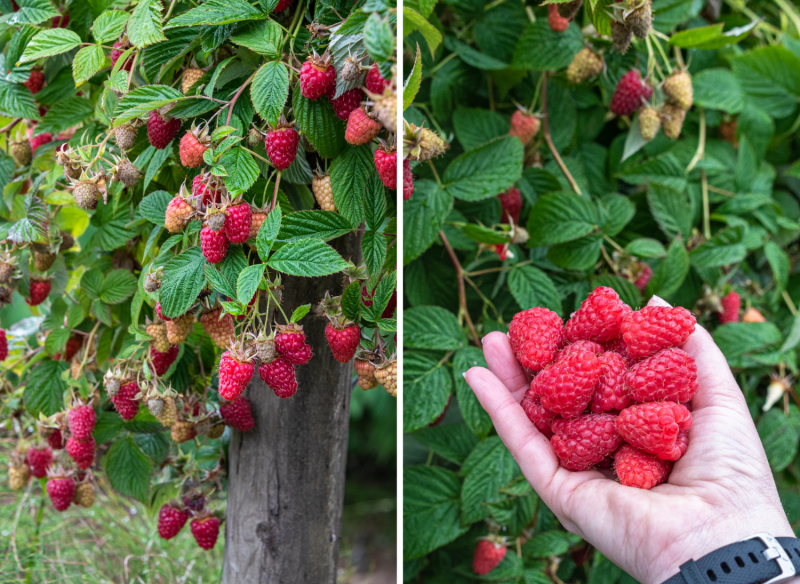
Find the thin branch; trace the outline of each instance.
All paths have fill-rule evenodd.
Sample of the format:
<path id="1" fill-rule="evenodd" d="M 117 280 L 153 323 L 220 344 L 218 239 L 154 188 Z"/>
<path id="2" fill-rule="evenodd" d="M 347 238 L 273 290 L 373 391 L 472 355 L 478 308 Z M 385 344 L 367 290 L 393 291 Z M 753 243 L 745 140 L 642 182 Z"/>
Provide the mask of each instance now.
<path id="1" fill-rule="evenodd" d="M 255 71 L 242 85 L 232 99 L 229 104 L 229 109 L 226 121 L 226 125 L 227 127 L 230 123 L 233 108 L 237 100 L 246 87 L 248 86 L 255 76 Z"/>
<path id="2" fill-rule="evenodd" d="M 583 195 L 575 180 L 570 173 L 555 147 L 550 134 L 547 95 L 547 73 L 543 73 L 542 96 L 542 101 L 543 129 L 546 142 L 551 152 L 559 167 L 569 183 L 573 191 L 579 195 Z"/>
<path id="3" fill-rule="evenodd" d="M 459 298 L 461 311 L 464 315 L 474 341 L 477 347 L 481 347 L 481 342 L 470 316 L 467 308 L 464 275 L 464 271 L 452 247 L 443 231 L 440 231 L 439 235 L 445 247 L 456 270 L 459 287 Z"/>

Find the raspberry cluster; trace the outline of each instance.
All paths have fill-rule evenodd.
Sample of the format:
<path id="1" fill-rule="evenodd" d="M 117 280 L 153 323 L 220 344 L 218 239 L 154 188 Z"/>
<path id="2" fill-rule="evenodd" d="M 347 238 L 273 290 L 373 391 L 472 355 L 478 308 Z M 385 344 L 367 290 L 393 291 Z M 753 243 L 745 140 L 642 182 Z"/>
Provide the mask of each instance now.
<path id="1" fill-rule="evenodd" d="M 575 471 L 612 465 L 622 485 L 648 489 L 665 482 L 674 462 L 687 451 L 692 418 L 688 405 L 698 389 L 697 368 L 692 357 L 679 348 L 694 331 L 696 322 L 693 315 L 681 307 L 647 307 L 635 312 L 622 301 L 612 288 L 597 287 L 564 325 L 556 314 L 544 308 L 534 308 L 515 314 L 509 328 L 510 343 L 517 360 L 528 370 L 536 374 L 521 404 L 529 419 L 550 441 L 563 467 Z"/>

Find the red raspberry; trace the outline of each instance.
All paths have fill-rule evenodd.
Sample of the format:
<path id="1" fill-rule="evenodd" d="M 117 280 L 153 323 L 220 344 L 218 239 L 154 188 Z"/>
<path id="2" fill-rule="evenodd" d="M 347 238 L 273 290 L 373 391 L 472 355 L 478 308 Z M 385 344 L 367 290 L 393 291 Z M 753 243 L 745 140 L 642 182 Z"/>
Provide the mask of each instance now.
<path id="1" fill-rule="evenodd" d="M 335 83 L 335 68 L 331 65 L 326 65 L 324 61 L 318 57 L 310 56 L 307 61 L 303 63 L 300 73 L 300 87 L 302 95 L 309 100 L 315 100 L 320 98 L 326 94 L 330 86 Z"/>
<path id="2" fill-rule="evenodd" d="M 612 97 L 610 105 L 611 112 L 618 115 L 630 115 L 637 111 L 642 104 L 642 100 L 648 100 L 652 95 L 653 89 L 642 80 L 640 71 L 635 69 L 625 74 L 620 80 Z"/>
<path id="3" fill-rule="evenodd" d="M 250 361 L 243 362 L 238 360 L 230 351 L 227 351 L 221 356 L 219 368 L 219 386 L 218 388 L 220 396 L 229 401 L 233 400 L 240 396 L 247 386 L 253 376 L 254 370 L 254 364 Z"/>
<path id="4" fill-rule="evenodd" d="M 203 163 L 203 155 L 208 146 L 200 142 L 194 132 L 188 131 L 180 140 L 179 154 L 182 165 L 188 168 L 195 168 L 199 166 Z"/>
<path id="5" fill-rule="evenodd" d="M 336 327 L 332 324 L 328 323 L 325 330 L 325 335 L 334 357 L 338 361 L 342 363 L 347 363 L 354 357 L 359 345 L 361 336 L 361 330 L 359 326 L 354 324 L 342 328 Z"/>
<path id="6" fill-rule="evenodd" d="M 545 366 L 552 362 L 561 342 L 563 324 L 560 318 L 556 313 L 541 307 L 536 307 L 515 314 L 509 327 L 509 333 L 511 347 L 518 361 L 526 368 L 534 372 L 542 370 Z"/>
<path id="7" fill-rule="evenodd" d="M 603 346 L 592 341 L 582 341 L 584 340 L 568 345 L 557 353 L 555 359 L 556 361 L 561 359 L 561 358 L 579 351 L 590 351 L 599 357 L 604 351 Z"/>
<path id="8" fill-rule="evenodd" d="M 71 409 L 68 413 L 68 424 L 72 437 L 78 440 L 86 440 L 90 438 L 96 424 L 96 414 L 93 408 L 88 405 L 81 405 Z"/>
<path id="9" fill-rule="evenodd" d="M 509 135 L 518 137 L 523 145 L 527 145 L 538 133 L 541 123 L 539 118 L 527 112 L 516 110 L 512 115 L 510 124 Z"/>
<path id="10" fill-rule="evenodd" d="M 151 144 L 157 149 L 164 149 L 168 147 L 171 142 L 179 132 L 181 125 L 181 120 L 176 118 L 166 119 L 161 116 L 156 109 L 150 112 L 147 123 L 147 128 L 148 138 Z"/>
<path id="11" fill-rule="evenodd" d="M 278 353 L 290 363 L 294 365 L 303 365 L 307 363 L 313 355 L 311 346 L 306 343 L 305 335 L 301 327 L 293 324 L 283 326 L 279 326 L 275 338 L 275 347 Z"/>
<path id="12" fill-rule="evenodd" d="M 575 342 L 579 340 L 590 340 L 600 343 L 609 341 L 619 336 L 623 317 L 631 311 L 630 307 L 623 303 L 616 292 L 611 287 L 597 287 L 581 305 L 578 311 L 572 314 L 565 327 L 566 338 L 571 342 Z"/>
<path id="13" fill-rule="evenodd" d="M 8 356 L 8 344 L 6 335 L 6 331 L 0 328 L 0 361 L 5 360 Z"/>
<path id="14" fill-rule="evenodd" d="M 219 190 L 215 187 L 208 183 L 210 179 L 206 178 L 201 174 L 194 176 L 192 183 L 192 195 L 195 197 L 201 197 L 204 205 L 208 205 L 219 202 Z"/>
<path id="15" fill-rule="evenodd" d="M 231 207 L 226 210 L 227 217 L 226 217 L 223 229 L 228 240 L 233 243 L 243 243 L 248 241 L 252 219 L 252 213 L 247 203 L 241 203 Z"/>
<path id="16" fill-rule="evenodd" d="M 564 33 L 569 27 L 570 21 L 559 14 L 556 4 L 550 4 L 548 7 L 548 24 L 552 31 L 558 33 Z"/>
<path id="17" fill-rule="evenodd" d="M 558 416 L 554 413 L 541 405 L 541 398 L 533 391 L 529 389 L 520 403 L 529 419 L 544 436 L 549 439 L 553 435 L 552 428 L 552 423 Z"/>
<path id="18" fill-rule="evenodd" d="M 38 93 L 44 86 L 45 77 L 43 72 L 38 70 L 33 70 L 28 80 L 23 84 L 34 94 Z"/>
<path id="19" fill-rule="evenodd" d="M 29 140 L 31 147 L 32 153 L 35 153 L 36 149 L 41 146 L 48 143 L 52 142 L 53 138 L 52 134 L 46 132 L 33 137 Z"/>
<path id="20" fill-rule="evenodd" d="M 251 404 L 245 397 L 241 396 L 231 402 L 220 405 L 219 411 L 225 423 L 235 429 L 241 432 L 248 432 L 254 427 L 255 422 L 251 412 Z"/>
<path id="21" fill-rule="evenodd" d="M 88 469 L 93 464 L 95 456 L 96 444 L 95 439 L 91 436 L 86 440 L 78 440 L 74 437 L 69 438 L 66 445 L 66 451 L 73 460 L 78 468 L 83 469 Z"/>
<path id="22" fill-rule="evenodd" d="M 505 557 L 507 549 L 502 543 L 494 538 L 484 539 L 479 541 L 476 547 L 473 560 L 473 571 L 479 575 L 486 575 L 495 569 Z"/>
<path id="23" fill-rule="evenodd" d="M 367 114 L 363 106 L 350 112 L 348 119 L 345 135 L 345 140 L 352 145 L 360 145 L 365 144 L 373 140 L 379 133 L 381 129 L 381 125 L 377 120 L 373 114 Z"/>
<path id="24" fill-rule="evenodd" d="M 192 520 L 190 525 L 191 531 L 199 547 L 205 550 L 213 549 L 217 540 L 219 532 L 219 519 L 215 517 L 206 517 Z"/>
<path id="25" fill-rule="evenodd" d="M 643 489 L 650 489 L 664 482 L 668 476 L 672 466 L 672 462 L 660 459 L 628 444 L 623 444 L 615 455 L 614 466 L 615 471 L 622 485 Z"/>
<path id="26" fill-rule="evenodd" d="M 71 361 L 83 345 L 83 337 L 77 333 L 73 333 L 69 338 L 66 344 L 63 359 L 65 361 Z M 55 360 L 60 360 L 62 357 L 61 353 L 57 353 L 53 356 Z"/>
<path id="27" fill-rule="evenodd" d="M 277 13 L 282 11 L 289 7 L 291 4 L 292 0 L 280 0 L 275 8 L 272 12 Z"/>
<path id="28" fill-rule="evenodd" d="M 403 159 L 403 202 L 411 199 L 413 195 L 414 190 L 414 186 L 413 175 L 411 171 L 410 165 L 410 161 L 407 159 Z"/>
<path id="29" fill-rule="evenodd" d="M 551 440 L 551 444 L 559 458 L 562 466 L 568 470 L 579 471 L 586 470 L 602 462 L 622 444 L 623 440 L 616 428 L 615 422 L 616 416 L 609 414 L 588 414 L 572 420 L 556 419 L 551 426 L 554 434 Z"/>
<path id="30" fill-rule="evenodd" d="M 111 53 L 111 63 L 113 68 L 118 60 L 129 47 L 128 44 L 118 41 L 113 44 L 113 47 Z M 121 67 L 120 70 L 131 71 L 133 64 L 133 58 L 131 54 L 126 60 Z"/>
<path id="31" fill-rule="evenodd" d="M 158 532 L 160 537 L 167 540 L 171 539 L 179 533 L 189 518 L 189 514 L 187 511 L 174 507 L 169 504 L 164 504 L 159 511 L 158 524 Z"/>
<path id="32" fill-rule="evenodd" d="M 688 448 L 688 431 L 684 430 L 680 430 L 678 434 L 675 444 L 679 451 L 679 458 L 683 456 L 686 452 Z"/>
<path id="33" fill-rule="evenodd" d="M 51 447 L 42 447 L 40 448 L 33 448 L 29 449 L 26 455 L 26 461 L 30 468 L 31 475 L 36 478 L 42 478 L 47 475 L 47 471 L 51 466 L 53 459 L 53 453 Z"/>
<path id="34" fill-rule="evenodd" d="M 168 351 L 164 353 L 159 352 L 152 344 L 150 347 L 150 356 L 156 375 L 160 377 L 166 374 L 166 373 L 177 358 L 180 348 L 178 345 L 171 345 Z"/>
<path id="35" fill-rule="evenodd" d="M 134 381 L 120 386 L 117 394 L 111 397 L 112 402 L 123 420 L 131 420 L 137 415 L 139 408 L 139 402 L 134 400 L 134 396 L 138 394 L 140 390 L 137 382 Z"/>
<path id="36" fill-rule="evenodd" d="M 278 397 L 287 398 L 295 394 L 297 390 L 297 382 L 293 365 L 283 357 L 278 357 L 269 363 L 261 364 L 258 371 L 261 378 L 275 393 Z"/>
<path id="37" fill-rule="evenodd" d="M 383 146 L 379 146 L 374 153 L 374 160 L 376 168 L 383 183 L 388 189 L 396 190 L 397 186 L 397 151 L 393 149 L 387 152 Z"/>
<path id="38" fill-rule="evenodd" d="M 632 399 L 636 402 L 671 401 L 682 403 L 690 401 L 698 389 L 697 368 L 693 358 L 680 349 L 673 348 L 664 350 L 636 364 L 625 375 L 624 381 Z"/>
<path id="39" fill-rule="evenodd" d="M 161 303 L 157 302 L 155 309 L 157 317 L 161 320 L 166 321 L 168 321 L 173 320 L 169 317 L 167 317 L 162 314 L 161 307 Z"/>
<path id="40" fill-rule="evenodd" d="M 635 362 L 628 354 L 627 346 L 622 337 L 617 338 L 603 344 L 605 351 L 614 352 L 622 356 L 626 363 L 627 367 L 631 367 Z"/>
<path id="41" fill-rule="evenodd" d="M 721 304 L 722 310 L 719 314 L 719 318 L 720 324 L 739 322 L 739 312 L 741 305 L 741 299 L 737 291 L 731 291 L 721 299 Z"/>
<path id="42" fill-rule="evenodd" d="M 44 280 L 31 278 L 29 286 L 29 293 L 30 297 L 26 299 L 26 303 L 30 306 L 37 306 L 46 300 L 50 293 L 52 285 L 50 279 Z"/>
<path id="43" fill-rule="evenodd" d="M 69 508 L 74 498 L 76 485 L 75 480 L 71 477 L 61 477 L 59 478 L 52 478 L 47 481 L 46 488 L 49 497 L 53 505 L 56 510 L 62 512 Z"/>
<path id="44" fill-rule="evenodd" d="M 593 352 L 585 351 L 577 351 L 546 367 L 534 378 L 531 387 L 534 392 L 541 397 L 541 405 L 566 419 L 578 417 L 589 404 L 600 375 L 600 362 Z"/>
<path id="45" fill-rule="evenodd" d="M 333 107 L 334 112 L 339 119 L 343 120 L 347 120 L 351 112 L 360 106 L 366 97 L 363 91 L 359 88 L 355 88 L 344 92 L 337 98 L 335 98 L 336 84 L 332 84 L 327 93 L 329 99 Z"/>
<path id="46" fill-rule="evenodd" d="M 389 318 L 393 315 L 397 305 L 397 291 L 393 290 L 392 294 L 384 310 L 381 315 L 381 318 L 385 319 Z M 362 286 L 362 303 L 367 307 L 371 307 L 373 304 L 373 299 L 377 284 L 376 284 L 375 288 L 370 292 L 367 285 Z"/>
<path id="47" fill-rule="evenodd" d="M 624 383 L 627 368 L 627 364 L 624 358 L 615 352 L 606 352 L 598 357 L 600 364 L 600 376 L 592 398 L 591 410 L 596 413 L 600 413 L 612 410 L 621 410 L 628 406 L 631 397 Z"/>
<path id="48" fill-rule="evenodd" d="M 70 21 L 70 17 L 68 12 L 65 12 L 63 15 L 52 18 L 52 28 L 67 28 Z"/>
<path id="49" fill-rule="evenodd" d="M 640 274 L 635 281 L 634 284 L 639 291 L 643 293 L 647 285 L 651 279 L 653 275 L 653 271 L 651 267 L 647 264 L 643 262 L 639 262 L 638 266 L 641 270 Z"/>
<path id="50" fill-rule="evenodd" d="M 677 460 L 682 454 L 679 446 L 676 442 L 679 430 L 689 430 L 693 424 L 691 414 L 687 408 L 674 402 L 656 402 L 631 406 L 621 411 L 617 419 L 617 428 L 619 432 L 626 441 L 636 447 L 665 460 Z"/>
<path id="51" fill-rule="evenodd" d="M 383 95 L 384 91 L 390 84 L 390 80 L 384 79 L 381 75 L 378 64 L 374 63 L 367 73 L 365 84 L 366 88 L 370 93 Z"/>
<path id="52" fill-rule="evenodd" d="M 299 142 L 299 135 L 295 129 L 291 127 L 284 127 L 268 132 L 265 138 L 265 147 L 270 160 L 277 170 L 283 170 L 289 167 L 296 157 L 297 149 Z"/>
<path id="53" fill-rule="evenodd" d="M 225 236 L 225 229 L 215 232 L 210 227 L 206 226 L 202 228 L 200 235 L 202 252 L 205 258 L 209 263 L 214 264 L 221 262 L 226 256 L 229 244 L 228 238 Z"/>
<path id="54" fill-rule="evenodd" d="M 65 444 L 62 433 L 60 429 L 55 429 L 47 438 L 47 442 L 50 447 L 54 450 L 60 450 L 64 448 Z"/>
<path id="55" fill-rule="evenodd" d="M 621 328 L 622 334 L 629 356 L 634 359 L 641 359 L 655 354 L 663 349 L 681 345 L 694 331 L 696 321 L 694 316 L 687 310 L 681 307 L 666 307 L 648 306 L 639 311 L 629 313 L 623 320 Z"/>
<path id="56" fill-rule="evenodd" d="M 501 223 L 517 225 L 523 204 L 521 194 L 517 188 L 513 186 L 497 197 L 501 205 Z"/>

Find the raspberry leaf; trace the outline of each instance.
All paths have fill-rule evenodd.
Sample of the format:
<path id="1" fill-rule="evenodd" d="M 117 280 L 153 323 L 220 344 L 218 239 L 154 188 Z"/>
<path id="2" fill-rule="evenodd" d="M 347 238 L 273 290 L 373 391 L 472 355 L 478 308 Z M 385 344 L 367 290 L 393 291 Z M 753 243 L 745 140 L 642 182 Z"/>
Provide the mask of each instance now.
<path id="1" fill-rule="evenodd" d="M 282 214 L 280 205 L 277 205 L 267 216 L 260 228 L 256 239 L 256 243 L 258 254 L 262 261 L 266 262 L 269 256 L 272 246 L 279 234 L 281 226 Z"/>
<path id="2" fill-rule="evenodd" d="M 205 282 L 205 275 L 204 270 L 205 260 L 199 247 L 191 247 L 168 262 L 164 268 L 164 277 L 160 292 L 162 311 L 167 317 L 176 317 L 186 312 L 195 301 Z"/>
<path id="3" fill-rule="evenodd" d="M 206 277 L 211 285 L 213 289 L 229 298 L 236 297 L 236 290 L 228 281 L 226 277 L 221 274 L 218 269 L 211 264 L 206 264 L 204 269 Z"/>
<path id="4" fill-rule="evenodd" d="M 553 282 L 544 272 L 531 265 L 516 266 L 509 272 L 508 279 L 509 289 L 520 307 L 524 310 L 537 306 L 542 306 L 562 315 L 561 299 Z"/>
<path id="5" fill-rule="evenodd" d="M 145 47 L 161 41 L 167 40 L 162 31 L 161 16 L 163 9 L 161 2 L 158 0 L 140 0 L 134 9 L 128 21 L 126 29 L 129 41 L 136 47 Z"/>
<path id="6" fill-rule="evenodd" d="M 63 406 L 63 396 L 66 389 L 66 384 L 62 379 L 62 373 L 68 370 L 68 364 L 61 361 L 45 360 L 31 369 L 25 381 L 25 388 L 23 395 L 26 407 L 32 415 L 37 416 L 41 413 L 47 416 L 57 413 Z"/>
<path id="7" fill-rule="evenodd" d="M 92 77 L 101 69 L 105 62 L 105 56 L 102 47 L 98 45 L 92 45 L 80 49 L 73 60 L 72 68 L 76 86 L 88 80 Z"/>
<path id="8" fill-rule="evenodd" d="M 123 33 L 129 18 L 129 14 L 120 10 L 106 10 L 97 17 L 92 26 L 92 33 L 95 39 L 99 43 L 107 43 L 116 41 Z"/>
<path id="9" fill-rule="evenodd" d="M 467 201 L 478 201 L 505 191 L 522 175 L 523 146 L 517 137 L 508 136 L 494 140 L 461 155 L 450 163 L 442 179 L 448 193 L 457 198 Z"/>
<path id="10" fill-rule="evenodd" d="M 314 100 L 305 99 L 299 90 L 293 92 L 293 106 L 296 118 L 298 130 L 305 134 L 310 142 L 322 157 L 329 158 L 337 157 L 345 147 L 344 134 L 345 127 L 343 122 L 336 116 L 329 101 L 324 99 Z M 333 161 L 335 162 L 342 157 L 338 157 Z"/>
<path id="11" fill-rule="evenodd" d="M 290 318 L 290 322 L 294 323 L 298 322 L 306 315 L 310 312 L 311 308 L 311 304 L 306 304 L 298 307 L 294 310 Z"/>
<path id="12" fill-rule="evenodd" d="M 17 64 L 34 61 L 47 57 L 56 55 L 71 50 L 80 45 L 80 38 L 75 32 L 60 28 L 41 31 L 31 39 Z"/>
<path id="13" fill-rule="evenodd" d="M 252 299 L 255 293 L 258 288 L 263 276 L 265 268 L 265 264 L 255 264 L 248 267 L 240 273 L 237 282 L 237 292 L 236 297 L 240 303 L 247 305 Z"/>
<path id="14" fill-rule="evenodd" d="M 341 271 L 347 267 L 347 263 L 332 247 L 317 239 L 305 239 L 286 244 L 274 253 L 268 261 L 268 265 L 274 269 L 290 275 L 301 276 L 321 276 Z"/>
<path id="15" fill-rule="evenodd" d="M 332 162 L 330 170 L 331 182 L 335 205 L 341 215 L 349 220 L 352 226 L 359 225 L 364 217 L 364 194 L 369 176 L 375 173 L 375 169 L 371 149 L 366 145 L 353 148 L 348 148 Z"/>
<path id="16" fill-rule="evenodd" d="M 288 97 L 289 89 L 289 79 L 288 70 L 284 64 L 278 61 L 265 63 L 257 72 L 253 80 L 250 92 L 253 105 L 255 109 L 264 120 L 273 125 L 278 122 Z"/>
<path id="17" fill-rule="evenodd" d="M 152 462 L 137 444 L 130 435 L 116 441 L 102 458 L 102 465 L 114 490 L 124 496 L 130 496 L 140 501 L 145 501 L 149 494 L 150 486 L 149 481 L 153 466 Z"/>

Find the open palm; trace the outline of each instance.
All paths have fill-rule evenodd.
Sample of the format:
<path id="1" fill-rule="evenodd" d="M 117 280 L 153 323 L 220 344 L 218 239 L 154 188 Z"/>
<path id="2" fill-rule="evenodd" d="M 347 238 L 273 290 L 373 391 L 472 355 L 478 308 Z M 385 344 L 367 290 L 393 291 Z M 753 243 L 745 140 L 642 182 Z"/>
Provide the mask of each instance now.
<path id="1" fill-rule="evenodd" d="M 567 529 L 585 539 L 643 584 L 658 584 L 678 572 L 680 564 L 758 532 L 769 532 L 776 536 L 791 537 L 795 536 L 783 511 L 763 448 L 741 392 L 723 356 L 706 330 L 699 326 L 682 347 L 697 362 L 699 389 L 692 401 L 693 422 L 686 454 L 676 462 L 667 482 L 647 491 L 621 485 L 599 470 L 572 472 L 562 468 L 549 442 L 528 419 L 519 403 L 530 386 L 530 378 L 514 356 L 507 335 L 492 332 L 482 340 L 488 368 L 473 367 L 464 376 L 492 420 L 498 433 L 534 489 Z M 663 300 L 654 296 L 649 305 L 668 306 Z"/>

